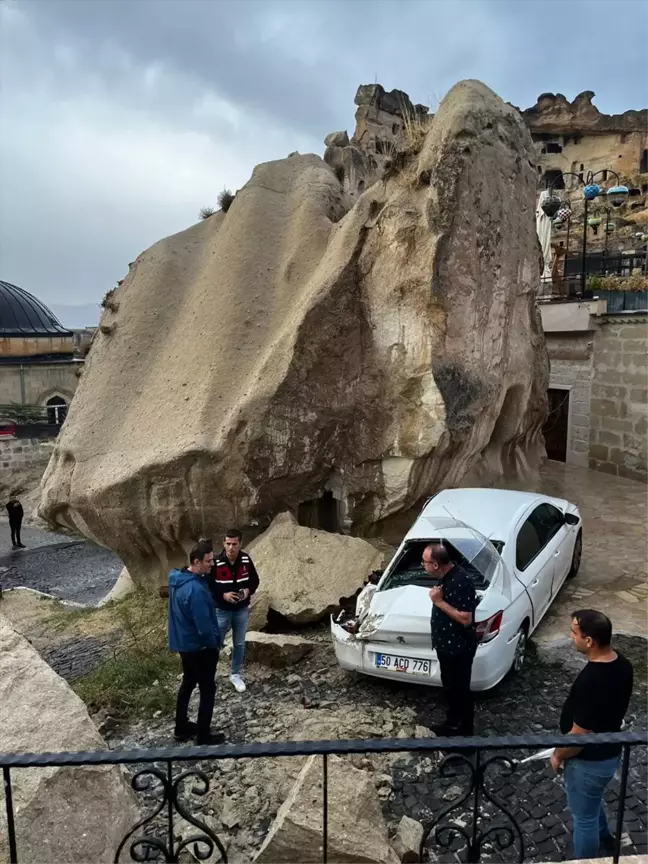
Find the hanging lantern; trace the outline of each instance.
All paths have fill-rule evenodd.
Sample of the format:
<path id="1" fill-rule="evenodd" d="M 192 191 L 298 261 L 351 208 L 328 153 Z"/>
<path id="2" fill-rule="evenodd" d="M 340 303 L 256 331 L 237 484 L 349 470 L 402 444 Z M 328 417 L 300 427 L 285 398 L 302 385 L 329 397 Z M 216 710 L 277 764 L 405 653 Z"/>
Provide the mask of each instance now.
<path id="1" fill-rule="evenodd" d="M 648 242 L 648 234 L 642 234 L 641 237 L 642 242 Z"/>
<path id="2" fill-rule="evenodd" d="M 617 208 L 623 205 L 627 200 L 629 193 L 628 187 L 621 185 L 617 185 L 607 190 L 607 197 L 613 207 Z"/>
<path id="3" fill-rule="evenodd" d="M 563 204 L 559 209 L 556 214 L 553 222 L 557 225 L 561 225 L 568 221 L 571 215 L 571 209 L 567 204 Z"/>
<path id="4" fill-rule="evenodd" d="M 591 227 L 597 227 L 601 224 L 602 220 L 600 216 L 589 216 L 587 222 L 588 220 L 588 225 Z"/>
<path id="5" fill-rule="evenodd" d="M 615 222 L 609 222 L 606 227 L 606 229 L 607 233 L 611 233 L 616 229 L 616 225 Z"/>
<path id="6" fill-rule="evenodd" d="M 584 197 L 588 200 L 593 200 L 599 195 L 600 191 L 600 187 L 596 184 L 587 184 L 584 188 Z"/>
<path id="7" fill-rule="evenodd" d="M 555 217 L 562 204 L 561 200 L 556 196 L 551 195 L 542 202 L 541 207 L 544 213 L 551 218 Z"/>

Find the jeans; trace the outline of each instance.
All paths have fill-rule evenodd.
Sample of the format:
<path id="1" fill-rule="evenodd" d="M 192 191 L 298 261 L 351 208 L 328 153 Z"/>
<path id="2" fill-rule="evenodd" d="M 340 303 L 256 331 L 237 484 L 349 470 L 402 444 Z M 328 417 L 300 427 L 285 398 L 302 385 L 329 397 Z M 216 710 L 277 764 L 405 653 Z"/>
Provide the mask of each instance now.
<path id="1" fill-rule="evenodd" d="M 233 646 L 231 674 L 236 675 L 240 674 L 244 659 L 245 645 L 245 637 L 249 613 L 249 607 L 246 606 L 230 610 L 226 609 L 217 608 L 216 611 L 217 620 L 221 636 L 221 647 L 230 628 L 232 629 L 233 639 Z"/>
<path id="2" fill-rule="evenodd" d="M 579 859 L 595 858 L 598 854 L 600 840 L 611 839 L 611 834 L 605 812 L 603 797 L 605 789 L 615 774 L 619 763 L 619 757 L 604 760 L 592 761 L 575 758 L 564 760 L 564 781 L 568 805 L 573 819 L 573 834 L 574 858 Z"/>
<path id="3" fill-rule="evenodd" d="M 175 725 L 176 733 L 182 734 L 186 730 L 188 723 L 188 709 L 190 698 L 197 684 L 199 688 L 200 697 L 197 721 L 197 738 L 205 737 L 209 734 L 214 705 L 216 687 L 215 682 L 215 677 L 219 654 L 218 649 L 206 649 L 201 651 L 191 652 L 184 652 L 180 654 L 183 671 L 183 676 L 177 697 Z"/>
<path id="4" fill-rule="evenodd" d="M 472 665 L 474 657 L 474 652 L 453 654 L 437 650 L 437 657 L 439 661 L 442 685 L 447 699 L 446 725 L 456 731 L 460 735 L 470 736 L 474 734 L 474 698 L 470 688 Z"/>

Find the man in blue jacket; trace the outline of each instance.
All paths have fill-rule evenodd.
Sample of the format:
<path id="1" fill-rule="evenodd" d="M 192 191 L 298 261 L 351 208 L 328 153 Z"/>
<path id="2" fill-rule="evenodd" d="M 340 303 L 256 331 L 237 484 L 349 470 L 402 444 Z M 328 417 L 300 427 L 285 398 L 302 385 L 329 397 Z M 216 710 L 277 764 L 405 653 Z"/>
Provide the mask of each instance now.
<path id="1" fill-rule="evenodd" d="M 197 745 L 213 745 L 222 743 L 225 739 L 225 734 L 212 732 L 210 728 L 215 698 L 215 677 L 221 639 L 214 605 L 206 579 L 213 565 L 214 554 L 210 543 L 200 542 L 191 549 L 189 568 L 173 569 L 169 576 L 169 596 L 168 637 L 170 650 L 180 654 L 183 671 L 183 676 L 177 698 L 175 726 L 175 738 L 181 742 L 195 736 Z M 188 703 L 197 684 L 200 695 L 197 724 L 188 720 Z"/>

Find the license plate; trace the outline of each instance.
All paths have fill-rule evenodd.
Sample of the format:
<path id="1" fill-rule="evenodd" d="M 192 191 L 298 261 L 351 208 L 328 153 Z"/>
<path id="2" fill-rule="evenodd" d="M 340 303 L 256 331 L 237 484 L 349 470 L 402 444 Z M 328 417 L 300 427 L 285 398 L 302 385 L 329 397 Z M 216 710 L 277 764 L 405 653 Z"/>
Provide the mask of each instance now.
<path id="1" fill-rule="evenodd" d="M 429 676 L 431 673 L 431 660 L 423 660 L 387 654 L 375 654 L 375 663 L 376 667 L 405 674 Z"/>

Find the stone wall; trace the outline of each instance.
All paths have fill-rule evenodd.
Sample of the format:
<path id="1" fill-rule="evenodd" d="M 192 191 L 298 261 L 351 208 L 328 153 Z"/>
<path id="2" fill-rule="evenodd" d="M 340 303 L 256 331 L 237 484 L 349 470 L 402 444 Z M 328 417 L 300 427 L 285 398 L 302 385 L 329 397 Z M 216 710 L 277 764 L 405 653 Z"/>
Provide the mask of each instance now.
<path id="1" fill-rule="evenodd" d="M 604 319 L 594 336 L 592 397 L 590 403 L 591 419 L 589 454 L 589 467 L 615 475 L 645 481 L 648 477 L 646 458 L 648 443 L 648 315 L 630 319 L 618 317 Z"/>
<path id="2" fill-rule="evenodd" d="M 21 366 L 0 366 L 0 405 L 8 405 L 12 403 L 32 405 L 44 405 L 48 398 L 54 395 L 58 395 L 66 399 L 69 405 L 78 384 L 77 372 L 84 366 L 80 363 L 71 361 L 70 363 L 57 363 L 32 365 L 25 363 L 22 368 L 22 384 L 21 380 Z"/>
<path id="3" fill-rule="evenodd" d="M 588 467 L 588 454 L 590 431 L 590 405 L 592 382 L 592 332 L 582 333 L 546 334 L 548 352 L 550 359 L 550 388 L 569 391 L 569 413 L 566 463 Z"/>
<path id="4" fill-rule="evenodd" d="M 9 439 L 0 441 L 0 472 L 16 471 L 33 466 L 41 466 L 44 471 L 54 447 L 54 440 L 26 439 Z"/>

